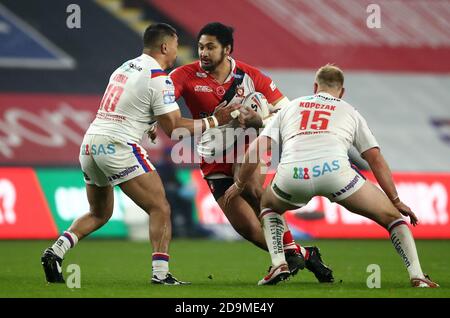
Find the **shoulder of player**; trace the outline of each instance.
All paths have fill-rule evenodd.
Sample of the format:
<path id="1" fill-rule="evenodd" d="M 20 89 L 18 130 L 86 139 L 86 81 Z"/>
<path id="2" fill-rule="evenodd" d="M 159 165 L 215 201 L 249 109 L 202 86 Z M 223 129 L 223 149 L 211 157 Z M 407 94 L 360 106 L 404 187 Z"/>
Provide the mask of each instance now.
<path id="1" fill-rule="evenodd" d="M 167 73 L 163 71 L 160 69 L 152 69 L 151 72 L 150 76 L 148 76 L 149 82 L 148 80 L 148 84 L 149 88 L 158 90 L 159 89 L 174 89 L 173 86 L 173 82 Z"/>
<path id="2" fill-rule="evenodd" d="M 196 61 L 189 64 L 183 65 L 176 68 L 169 73 L 169 75 L 176 74 L 186 74 L 184 75 L 195 74 L 197 71 L 198 73 L 198 61 Z"/>
<path id="3" fill-rule="evenodd" d="M 345 107 L 349 109 L 350 111 L 354 113 L 358 113 L 358 110 L 353 105 L 346 101 L 342 99 L 340 99 L 340 103 L 341 107 Z"/>
<path id="4" fill-rule="evenodd" d="M 259 69 L 255 67 L 238 60 L 235 60 L 236 64 L 236 67 L 240 69 L 250 76 L 250 77 L 261 76 L 262 74 L 262 73 Z"/>

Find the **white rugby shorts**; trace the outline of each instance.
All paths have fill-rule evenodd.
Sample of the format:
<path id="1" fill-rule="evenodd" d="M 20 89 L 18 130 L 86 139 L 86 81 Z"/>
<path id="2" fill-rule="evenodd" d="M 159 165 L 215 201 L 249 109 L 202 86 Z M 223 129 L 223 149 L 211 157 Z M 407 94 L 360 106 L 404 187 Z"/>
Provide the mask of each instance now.
<path id="1" fill-rule="evenodd" d="M 338 158 L 328 158 L 315 161 L 309 161 L 281 164 L 278 166 L 276 174 L 271 184 L 272 191 L 276 197 L 283 201 L 300 207 L 305 205 L 315 196 L 322 196 L 327 197 L 330 201 L 337 202 L 346 198 L 361 188 L 365 181 L 365 177 L 355 168 L 351 165 L 348 159 Z"/>
<path id="2" fill-rule="evenodd" d="M 147 172 L 154 171 L 154 167 L 148 158 L 147 153 L 139 144 L 132 142 L 126 142 L 114 137 L 103 135 L 85 135 L 80 150 L 79 159 L 84 176 L 85 182 L 88 184 L 100 186 L 114 186 L 129 180 Z"/>

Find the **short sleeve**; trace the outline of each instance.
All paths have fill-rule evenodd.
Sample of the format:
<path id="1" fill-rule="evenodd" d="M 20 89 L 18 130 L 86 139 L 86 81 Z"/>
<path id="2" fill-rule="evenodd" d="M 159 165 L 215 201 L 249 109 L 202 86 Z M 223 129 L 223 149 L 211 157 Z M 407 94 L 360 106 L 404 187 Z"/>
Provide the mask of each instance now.
<path id="1" fill-rule="evenodd" d="M 283 95 L 279 89 L 277 87 L 270 77 L 267 76 L 257 69 L 256 68 L 252 77 L 253 80 L 255 85 L 255 91 L 258 92 L 262 93 L 266 98 L 268 102 L 272 104 L 277 100 L 283 97 Z"/>
<path id="2" fill-rule="evenodd" d="M 153 115 L 157 116 L 165 114 L 179 109 L 179 107 L 175 100 L 174 86 L 172 82 L 168 76 L 159 76 L 150 80 L 150 89 L 152 93 L 151 106 L 152 112 L 153 110 Z"/>
<path id="3" fill-rule="evenodd" d="M 280 111 L 279 110 L 267 124 L 266 126 L 263 130 L 260 135 L 266 136 L 270 138 L 279 144 L 280 144 L 280 132 L 281 134 L 280 128 L 281 116 L 282 112 Z"/>
<path id="4" fill-rule="evenodd" d="M 365 119 L 360 115 L 358 111 L 355 110 L 356 128 L 353 144 L 360 154 L 370 149 L 376 147 L 380 147 L 374 136 L 369 128 L 367 123 Z"/>

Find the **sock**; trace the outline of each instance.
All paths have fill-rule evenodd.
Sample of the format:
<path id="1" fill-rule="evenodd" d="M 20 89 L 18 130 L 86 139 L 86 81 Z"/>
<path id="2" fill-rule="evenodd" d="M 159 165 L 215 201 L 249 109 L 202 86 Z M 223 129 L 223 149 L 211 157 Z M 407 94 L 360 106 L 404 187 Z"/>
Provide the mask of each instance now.
<path id="1" fill-rule="evenodd" d="M 297 251 L 298 253 L 299 251 L 297 245 L 296 245 L 291 233 L 283 217 L 282 217 L 284 229 L 283 238 L 283 248 L 285 251 L 288 250 L 292 249 Z"/>
<path id="2" fill-rule="evenodd" d="M 289 249 L 294 249 L 297 253 L 301 253 L 305 258 L 306 250 L 301 245 L 297 244 L 293 238 L 291 231 L 290 231 L 286 221 L 283 216 L 284 231 L 283 238 L 283 247 L 284 251 L 291 250 Z"/>
<path id="3" fill-rule="evenodd" d="M 403 219 L 398 219 L 393 222 L 388 226 L 388 230 L 390 234 L 390 238 L 393 245 L 396 250 L 404 262 L 410 277 L 411 278 L 425 278 L 421 268 L 416 248 L 414 239 L 411 232 L 406 223 Z"/>
<path id="4" fill-rule="evenodd" d="M 273 267 L 277 267 L 282 264 L 286 264 L 285 255 L 284 255 L 282 238 L 284 230 L 283 220 L 282 216 L 275 212 L 270 209 L 262 209 L 260 217 L 264 233 L 264 235 L 271 258 Z"/>
<path id="5" fill-rule="evenodd" d="M 52 248 L 56 255 L 62 259 L 63 259 L 65 254 L 69 249 L 74 247 L 78 242 L 78 238 L 74 233 L 67 231 L 65 231 L 52 246 Z"/>
<path id="6" fill-rule="evenodd" d="M 153 253 L 152 256 L 152 274 L 158 278 L 159 279 L 164 279 L 169 271 L 169 254 L 163 253 Z"/>

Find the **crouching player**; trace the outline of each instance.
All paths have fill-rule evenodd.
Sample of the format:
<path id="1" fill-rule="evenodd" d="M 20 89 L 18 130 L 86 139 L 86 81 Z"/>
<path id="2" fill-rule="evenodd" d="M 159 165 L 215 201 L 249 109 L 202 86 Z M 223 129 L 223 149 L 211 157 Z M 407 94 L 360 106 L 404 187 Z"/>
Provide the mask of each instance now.
<path id="1" fill-rule="evenodd" d="M 287 278 L 290 274 L 283 251 L 282 237 L 283 227 L 282 214 L 287 210 L 304 206 L 314 196 L 324 196 L 343 206 L 350 211 L 372 219 L 388 231 L 392 242 L 405 264 L 413 287 L 438 287 L 438 285 L 422 272 L 413 236 L 406 222 L 402 219 L 402 215 L 409 217 L 412 225 L 417 225 L 418 219 L 411 209 L 402 202 L 397 193 L 389 167 L 381 153 L 377 142 L 369 129 L 365 120 L 352 106 L 341 99 L 344 93 L 344 76 L 341 70 L 335 66 L 327 65 L 317 71 L 314 86 L 315 95 L 297 98 L 287 106 L 281 109 L 261 134 L 251 145 L 245 156 L 245 161 L 234 184 L 225 193 L 225 205 L 246 187 L 246 181 L 258 166 L 258 155 L 270 149 L 272 140 L 282 144 L 281 159 L 275 176 L 270 186 L 266 188 L 261 200 L 261 209 L 260 218 L 272 262 L 269 274 L 259 281 L 258 285 L 275 284 Z M 383 191 L 379 189 L 351 167 L 347 154 L 352 143 L 368 163 Z M 319 169 L 327 165 L 331 169 Z"/>

